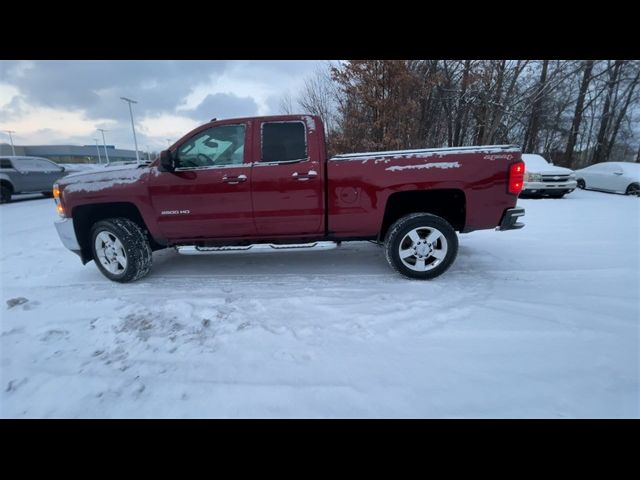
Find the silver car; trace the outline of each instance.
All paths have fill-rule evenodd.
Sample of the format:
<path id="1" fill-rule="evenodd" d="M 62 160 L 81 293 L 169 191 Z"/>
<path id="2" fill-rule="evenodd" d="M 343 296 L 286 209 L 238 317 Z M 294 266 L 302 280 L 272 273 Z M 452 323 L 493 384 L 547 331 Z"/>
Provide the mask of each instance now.
<path id="1" fill-rule="evenodd" d="M 51 196 L 53 185 L 58 179 L 64 176 L 68 173 L 65 168 L 45 158 L 22 156 L 0 156 L 0 203 L 5 203 L 11 200 L 12 195 L 22 193 L 41 193 L 46 196 Z"/>
<path id="2" fill-rule="evenodd" d="M 580 170 L 576 170 L 576 174 L 579 188 L 626 194 L 629 195 L 640 195 L 640 164 L 628 162 L 605 162 L 595 164 Z"/>

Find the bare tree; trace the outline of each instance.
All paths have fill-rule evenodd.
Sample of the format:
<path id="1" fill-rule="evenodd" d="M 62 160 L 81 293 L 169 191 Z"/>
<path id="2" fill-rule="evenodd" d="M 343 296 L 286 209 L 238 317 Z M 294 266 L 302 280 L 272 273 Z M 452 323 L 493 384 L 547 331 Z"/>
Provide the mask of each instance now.
<path id="1" fill-rule="evenodd" d="M 608 143 L 605 154 L 605 158 L 608 158 L 612 151 L 616 141 L 623 119 L 626 117 L 628 109 L 631 104 L 634 97 L 634 92 L 640 80 L 640 66 L 636 66 L 636 72 L 635 76 L 628 85 L 624 94 L 624 100 L 613 126 L 611 136 Z"/>
<path id="2" fill-rule="evenodd" d="M 297 100 L 297 102 L 304 112 L 313 114 L 322 117 L 326 125 L 327 132 L 330 136 L 337 128 L 337 106 L 338 86 L 332 81 L 331 72 L 332 65 L 329 63 L 322 67 L 318 67 L 312 76 L 306 79 L 302 91 Z"/>
<path id="3" fill-rule="evenodd" d="M 294 114 L 293 101 L 291 94 L 287 93 L 288 94 L 284 94 L 280 100 L 279 107 L 280 113 L 287 115 Z"/>
<path id="4" fill-rule="evenodd" d="M 300 95 L 285 105 L 284 111 L 292 112 L 292 104 L 301 110 L 320 115 L 326 122 L 332 151 L 347 151 L 452 146 L 475 144 L 510 143 L 522 145 L 523 151 L 538 152 L 568 166 L 585 164 L 614 155 L 625 158 L 635 158 L 640 104 L 640 63 L 629 61 L 575 61 L 551 60 L 529 61 L 485 60 L 356 60 L 320 69 L 306 81 Z"/>
<path id="5" fill-rule="evenodd" d="M 580 88 L 576 103 L 576 106 L 567 144 L 565 151 L 564 160 L 565 165 L 569 167 L 571 166 L 573 158 L 573 154 L 584 110 L 584 102 L 591 78 L 591 74 L 594 66 L 594 60 L 586 60 Z"/>
<path id="6" fill-rule="evenodd" d="M 621 60 L 616 60 L 610 70 L 607 85 L 607 94 L 605 98 L 602 110 L 600 125 L 597 137 L 596 144 L 592 160 L 592 163 L 597 163 L 606 158 L 606 137 L 612 113 L 612 100 L 614 103 L 614 93 L 619 81 L 621 69 L 625 62 Z"/>

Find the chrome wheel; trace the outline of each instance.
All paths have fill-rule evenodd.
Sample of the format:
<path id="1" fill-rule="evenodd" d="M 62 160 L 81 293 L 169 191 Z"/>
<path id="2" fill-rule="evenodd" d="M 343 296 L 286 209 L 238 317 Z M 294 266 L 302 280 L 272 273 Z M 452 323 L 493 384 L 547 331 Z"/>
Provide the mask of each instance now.
<path id="1" fill-rule="evenodd" d="M 108 231 L 102 231 L 96 236 L 94 245 L 97 259 L 106 270 L 113 274 L 119 274 L 125 271 L 127 267 L 127 258 L 124 247 L 119 239 L 112 233 Z"/>
<path id="2" fill-rule="evenodd" d="M 403 238 L 398 247 L 399 256 L 403 264 L 408 268 L 414 271 L 421 272 L 432 270 L 442 263 L 447 254 L 448 248 L 447 240 L 441 231 L 432 227 L 418 227 L 408 232 Z"/>

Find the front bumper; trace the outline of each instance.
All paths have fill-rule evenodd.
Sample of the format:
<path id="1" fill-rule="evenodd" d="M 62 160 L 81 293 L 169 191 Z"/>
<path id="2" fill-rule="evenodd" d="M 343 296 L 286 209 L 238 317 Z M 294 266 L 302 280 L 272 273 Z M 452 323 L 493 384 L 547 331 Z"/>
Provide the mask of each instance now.
<path id="1" fill-rule="evenodd" d="M 496 229 L 500 231 L 510 230 L 515 229 L 522 229 L 525 225 L 524 223 L 520 223 L 516 220 L 525 215 L 525 209 L 521 207 L 513 207 L 515 208 L 510 208 L 505 211 L 500 222 L 500 224 Z"/>
<path id="2" fill-rule="evenodd" d="M 523 189 L 521 193 L 526 194 L 552 194 L 569 193 L 576 189 L 578 181 L 572 180 L 570 181 L 556 183 L 552 182 L 524 182 Z"/>
<path id="3" fill-rule="evenodd" d="M 61 218 L 54 223 L 59 236 L 63 244 L 66 248 L 79 255 L 81 254 L 81 248 L 77 240 L 73 223 L 73 220 L 70 218 Z"/>

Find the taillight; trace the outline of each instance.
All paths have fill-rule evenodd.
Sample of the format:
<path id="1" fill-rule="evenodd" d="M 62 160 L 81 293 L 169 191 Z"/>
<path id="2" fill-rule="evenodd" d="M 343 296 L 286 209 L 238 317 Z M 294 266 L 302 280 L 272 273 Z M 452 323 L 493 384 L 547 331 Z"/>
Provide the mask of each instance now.
<path id="1" fill-rule="evenodd" d="M 510 165 L 509 171 L 508 192 L 512 194 L 517 195 L 522 191 L 525 171 L 525 163 L 521 161 Z"/>

